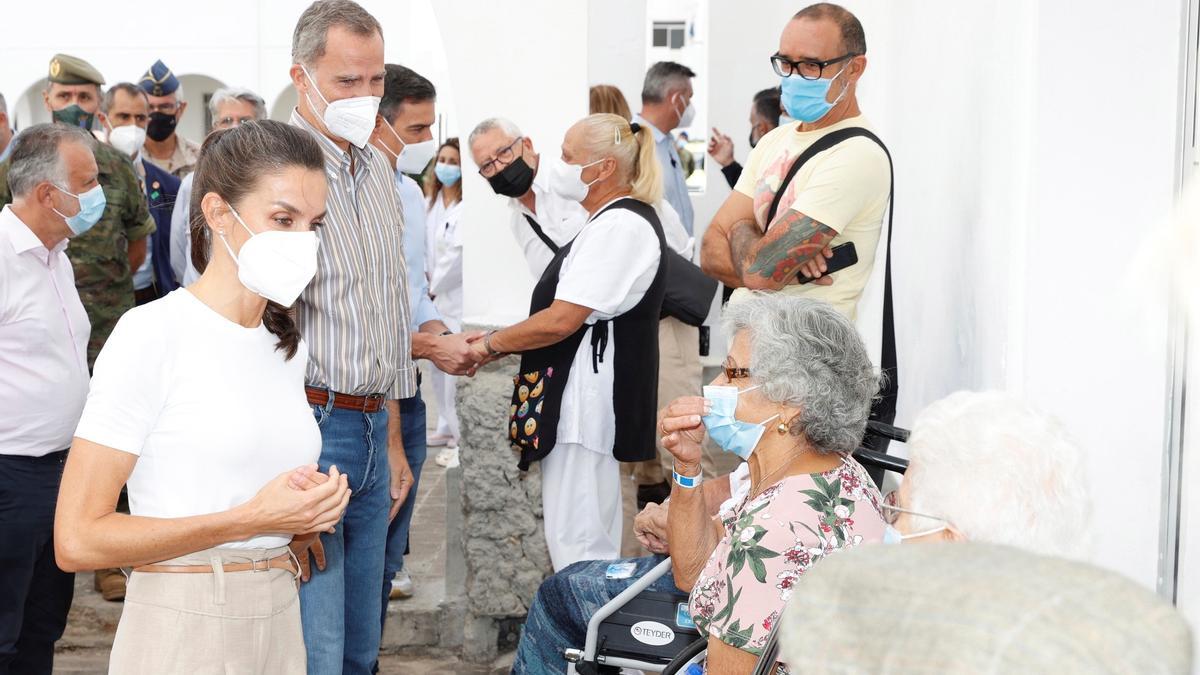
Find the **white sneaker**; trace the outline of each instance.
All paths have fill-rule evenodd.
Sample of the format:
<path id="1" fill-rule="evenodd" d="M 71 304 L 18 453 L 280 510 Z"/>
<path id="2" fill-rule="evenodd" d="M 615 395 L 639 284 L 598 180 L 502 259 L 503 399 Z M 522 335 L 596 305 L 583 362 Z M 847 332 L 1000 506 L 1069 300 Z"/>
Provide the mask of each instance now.
<path id="1" fill-rule="evenodd" d="M 436 434 L 427 436 L 427 447 L 443 447 L 454 444 L 454 440 L 452 436 L 448 435 L 443 435 Z"/>
<path id="2" fill-rule="evenodd" d="M 389 600 L 406 599 L 411 598 L 414 593 L 414 585 L 410 574 L 405 568 L 398 572 L 393 580 L 389 596 Z"/>
<path id="3" fill-rule="evenodd" d="M 456 468 L 460 465 L 459 458 L 459 450 L 457 446 L 447 446 L 440 451 L 435 458 L 435 461 L 438 465 L 448 469 Z"/>

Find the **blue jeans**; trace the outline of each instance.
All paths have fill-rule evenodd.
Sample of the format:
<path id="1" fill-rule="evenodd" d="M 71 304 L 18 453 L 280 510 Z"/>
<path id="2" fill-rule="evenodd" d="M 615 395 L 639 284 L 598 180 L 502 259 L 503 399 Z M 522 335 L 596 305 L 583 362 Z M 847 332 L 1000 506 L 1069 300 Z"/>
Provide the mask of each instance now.
<path id="1" fill-rule="evenodd" d="M 377 659 L 380 643 L 379 605 L 388 522 L 387 517 L 391 502 L 389 487 L 390 477 L 387 453 L 387 410 L 365 413 L 333 408 L 331 404 L 312 407 L 322 434 L 322 448 L 319 463 L 322 472 L 334 465 L 347 476 L 352 495 L 344 516 L 333 534 L 321 534 L 327 565 L 323 572 L 313 567 L 311 580 L 301 586 L 300 593 L 303 629 L 310 675 L 367 675 Z"/>
<path id="2" fill-rule="evenodd" d="M 397 515 L 388 528 L 384 567 L 382 602 L 380 622 L 382 627 L 386 620 L 391 584 L 397 572 L 404 568 L 404 557 L 407 553 L 410 527 L 423 465 L 427 456 L 426 431 L 426 407 L 419 390 L 415 396 L 400 400 L 401 430 L 406 455 L 413 477 L 413 484 Z"/>
<path id="3" fill-rule="evenodd" d="M 562 675 L 568 665 L 563 654 L 566 648 L 584 649 L 588 622 L 595 612 L 614 598 L 662 561 L 662 555 L 621 560 L 589 561 L 574 563 L 543 581 L 530 608 L 521 636 L 512 672 L 516 675 Z M 608 566 L 618 562 L 632 562 L 637 566 L 631 575 L 624 579 L 606 579 Z M 649 586 L 649 590 L 662 591 L 676 590 L 673 574 L 669 571 Z"/>

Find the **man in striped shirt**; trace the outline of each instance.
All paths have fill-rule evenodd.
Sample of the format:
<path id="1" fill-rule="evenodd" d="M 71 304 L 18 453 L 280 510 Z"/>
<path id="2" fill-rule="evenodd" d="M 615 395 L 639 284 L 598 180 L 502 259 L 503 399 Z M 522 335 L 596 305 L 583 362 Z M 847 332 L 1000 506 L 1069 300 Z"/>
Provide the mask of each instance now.
<path id="1" fill-rule="evenodd" d="M 301 589 L 301 606 L 309 673 L 369 674 L 377 656 L 380 639 L 381 594 L 387 527 L 413 484 L 401 437 L 398 401 L 416 394 L 416 372 L 411 357 L 410 313 L 403 245 L 403 219 L 389 162 L 368 143 L 385 85 L 384 46 L 380 23 L 352 0 L 318 0 L 303 12 L 294 30 L 291 75 L 299 100 L 290 123 L 312 134 L 325 153 L 329 192 L 323 226 L 316 230 L 320 240 L 318 272 L 297 303 L 298 325 L 310 351 L 305 387 L 322 432 L 321 470 L 334 464 L 349 477 L 353 497 L 335 533 L 321 535 L 321 556 L 313 551 L 318 567 Z"/>

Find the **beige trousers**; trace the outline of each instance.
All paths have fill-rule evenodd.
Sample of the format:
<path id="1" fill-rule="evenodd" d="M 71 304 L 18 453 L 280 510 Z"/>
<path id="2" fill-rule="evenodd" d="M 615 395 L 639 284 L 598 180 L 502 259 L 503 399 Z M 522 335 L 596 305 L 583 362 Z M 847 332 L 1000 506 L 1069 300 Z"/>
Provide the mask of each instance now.
<path id="1" fill-rule="evenodd" d="M 658 398 L 660 410 L 677 398 L 685 396 L 699 396 L 702 392 L 702 366 L 699 355 L 699 329 L 667 316 L 659 322 L 659 347 L 660 357 L 658 383 Z M 639 485 L 655 485 L 670 480 L 672 471 L 672 456 L 658 444 L 658 459 L 635 463 L 632 469 L 635 482 Z M 736 457 L 722 452 L 710 443 L 706 442 L 702 459 L 702 468 L 707 477 L 728 473 L 739 462 Z"/>
<path id="2" fill-rule="evenodd" d="M 296 579 L 289 571 L 276 569 L 260 572 L 224 572 L 217 564 L 266 560 L 286 553 L 287 549 L 229 549 L 215 548 L 163 562 L 176 565 L 216 564 L 217 573 L 165 573 L 133 572 L 128 582 L 126 599 L 110 657 L 110 675 L 129 675 L 179 673 L 190 675 L 248 675 L 303 674 L 307 670 Z"/>

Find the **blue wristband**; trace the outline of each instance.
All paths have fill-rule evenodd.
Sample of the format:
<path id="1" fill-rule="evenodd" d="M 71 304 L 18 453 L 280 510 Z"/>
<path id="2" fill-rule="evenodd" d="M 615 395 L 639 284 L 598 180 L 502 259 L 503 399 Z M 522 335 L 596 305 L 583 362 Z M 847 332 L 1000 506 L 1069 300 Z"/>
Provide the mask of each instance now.
<path id="1" fill-rule="evenodd" d="M 681 487 L 689 489 L 694 488 L 700 485 L 702 481 L 702 472 L 694 476 L 684 476 L 675 471 L 673 466 L 672 474 L 674 482 Z"/>

